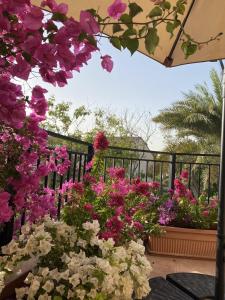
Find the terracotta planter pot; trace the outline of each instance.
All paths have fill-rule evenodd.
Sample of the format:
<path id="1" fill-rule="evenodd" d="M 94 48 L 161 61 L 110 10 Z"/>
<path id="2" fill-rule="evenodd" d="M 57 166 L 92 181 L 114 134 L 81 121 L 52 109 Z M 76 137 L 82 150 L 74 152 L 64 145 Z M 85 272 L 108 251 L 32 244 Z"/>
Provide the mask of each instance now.
<path id="1" fill-rule="evenodd" d="M 216 230 L 205 230 L 193 229 L 174 227 L 164 226 L 163 229 L 166 232 L 160 236 L 153 236 L 149 237 L 148 246 L 149 252 L 154 254 L 158 254 L 176 256 L 205 259 L 215 259 L 216 253 Z"/>

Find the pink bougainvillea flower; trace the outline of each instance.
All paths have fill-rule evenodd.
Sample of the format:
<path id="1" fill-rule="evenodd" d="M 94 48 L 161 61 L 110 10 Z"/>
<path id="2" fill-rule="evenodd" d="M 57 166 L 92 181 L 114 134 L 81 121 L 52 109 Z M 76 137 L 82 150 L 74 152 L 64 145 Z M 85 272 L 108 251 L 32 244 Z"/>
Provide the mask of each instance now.
<path id="1" fill-rule="evenodd" d="M 46 1 L 42 1 L 41 4 L 42 7 L 47 6 L 52 10 L 58 5 L 56 4 L 55 0 L 44 0 Z"/>
<path id="2" fill-rule="evenodd" d="M 107 170 L 111 178 L 116 179 L 124 179 L 125 175 L 125 169 L 123 168 L 112 168 L 114 167 L 110 168 Z"/>
<path id="3" fill-rule="evenodd" d="M 47 90 L 42 88 L 39 86 L 35 86 L 32 91 L 32 96 L 30 106 L 38 115 L 44 116 L 47 110 L 47 102 L 44 96 L 44 93 L 47 93 Z"/>
<path id="4" fill-rule="evenodd" d="M 110 200 L 108 201 L 108 205 L 112 207 L 119 207 L 124 205 L 124 199 L 123 195 L 119 194 L 121 193 L 115 192 L 113 193 L 111 193 L 110 196 Z"/>
<path id="5" fill-rule="evenodd" d="M 74 182 L 73 187 L 72 185 L 72 189 L 76 191 L 79 195 L 82 195 L 84 192 L 84 186 L 82 182 Z"/>
<path id="6" fill-rule="evenodd" d="M 68 11 L 68 5 L 64 3 L 60 3 L 59 5 L 54 6 L 52 10 L 54 14 L 55 13 L 58 13 L 66 15 Z"/>
<path id="7" fill-rule="evenodd" d="M 155 181 L 149 183 L 149 187 L 153 189 L 158 189 L 160 187 L 160 183 Z"/>
<path id="8" fill-rule="evenodd" d="M 204 217 L 208 217 L 209 215 L 209 211 L 208 210 L 204 210 L 202 213 L 202 214 Z"/>
<path id="9" fill-rule="evenodd" d="M 107 12 L 108 10 L 108 15 L 113 18 L 115 19 L 119 19 L 121 16 L 125 11 L 127 7 L 127 5 L 120 0 L 116 0 L 108 7 Z"/>
<path id="10" fill-rule="evenodd" d="M 109 142 L 106 137 L 104 133 L 105 132 L 98 132 L 94 140 L 93 146 L 94 146 L 95 151 L 97 151 L 106 150 L 108 148 L 109 144 Z"/>
<path id="11" fill-rule="evenodd" d="M 10 198 L 10 194 L 7 192 L 1 192 L 0 195 L 0 208 L 1 206 L 0 215 L 0 223 L 8 222 L 11 218 L 13 214 L 13 212 L 11 208 L 10 208 L 8 203 Z"/>
<path id="12" fill-rule="evenodd" d="M 136 221 L 135 222 L 134 220 L 133 225 L 136 229 L 141 231 L 142 229 L 143 231 L 144 227 L 140 222 Z"/>
<path id="13" fill-rule="evenodd" d="M 86 164 L 85 169 L 86 171 L 90 170 L 93 166 L 93 160 L 90 161 Z"/>
<path id="14" fill-rule="evenodd" d="M 90 203 L 85 203 L 87 204 L 83 204 L 85 205 L 83 206 L 85 210 L 89 212 L 93 212 L 93 205 Z"/>
<path id="15" fill-rule="evenodd" d="M 133 189 L 135 193 L 136 192 L 138 194 L 148 196 L 150 193 L 150 187 L 148 183 L 146 182 L 141 182 L 139 183 L 135 185 L 134 185 Z"/>
<path id="16" fill-rule="evenodd" d="M 42 24 L 42 20 L 44 16 L 44 14 L 41 9 L 35 6 L 32 6 L 30 10 L 26 15 L 23 21 L 23 24 L 25 28 L 32 30 L 37 30 L 41 28 Z"/>
<path id="17" fill-rule="evenodd" d="M 189 176 L 189 172 L 186 170 L 182 170 L 181 175 L 180 173 L 180 178 L 187 180 Z"/>
<path id="18" fill-rule="evenodd" d="M 12 75 L 22 79 L 24 80 L 28 80 L 29 75 L 31 71 L 31 66 L 27 62 L 22 56 L 21 54 L 18 54 L 16 58 L 16 60 L 17 64 L 14 64 L 12 68 Z"/>
<path id="19" fill-rule="evenodd" d="M 89 173 L 87 173 L 83 176 L 83 180 L 85 184 L 89 184 L 96 183 L 96 178 Z"/>
<path id="20" fill-rule="evenodd" d="M 97 34 L 100 30 L 100 29 L 99 25 L 91 13 L 87 11 L 81 11 L 80 14 L 80 21 L 81 29 L 88 34 L 93 35 L 93 34 Z"/>
<path id="21" fill-rule="evenodd" d="M 102 61 L 101 62 L 102 68 L 108 71 L 109 72 L 111 72 L 113 68 L 113 62 L 111 56 L 107 55 L 103 56 L 101 56 Z"/>

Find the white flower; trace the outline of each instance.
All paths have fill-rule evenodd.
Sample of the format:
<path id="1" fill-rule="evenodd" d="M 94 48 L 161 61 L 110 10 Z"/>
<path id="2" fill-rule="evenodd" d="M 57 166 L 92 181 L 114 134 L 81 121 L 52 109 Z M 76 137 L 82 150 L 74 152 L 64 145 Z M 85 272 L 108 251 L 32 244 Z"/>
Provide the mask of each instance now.
<path id="1" fill-rule="evenodd" d="M 64 294 L 65 290 L 65 286 L 64 285 L 60 285 L 56 287 L 57 293 L 58 291 L 61 296 Z"/>
<path id="2" fill-rule="evenodd" d="M 80 278 L 79 274 L 75 274 L 73 275 L 69 278 L 69 282 L 73 285 L 74 288 L 78 285 L 80 284 Z"/>
<path id="3" fill-rule="evenodd" d="M 47 267 L 43 268 L 39 268 L 39 269 L 38 273 L 42 275 L 44 277 L 46 277 L 49 273 L 49 268 Z"/>
<path id="4" fill-rule="evenodd" d="M 27 223 L 21 227 L 21 232 L 24 236 L 25 235 L 29 234 L 31 229 L 29 223 Z"/>
<path id="5" fill-rule="evenodd" d="M 30 284 L 32 281 L 34 277 L 34 275 L 30 272 L 27 276 L 25 280 L 26 285 L 27 284 Z"/>
<path id="6" fill-rule="evenodd" d="M 77 242 L 77 246 L 84 248 L 86 248 L 87 244 L 87 241 L 79 238 Z"/>
<path id="7" fill-rule="evenodd" d="M 47 255 L 51 250 L 52 244 L 49 242 L 45 240 L 41 240 L 40 242 L 39 249 L 41 253 L 42 256 Z"/>
<path id="8" fill-rule="evenodd" d="M 39 296 L 38 299 L 39 300 L 50 300 L 53 298 L 46 293 L 44 294 Z"/>
<path id="9" fill-rule="evenodd" d="M 15 289 L 16 295 L 16 299 L 21 300 L 22 300 L 27 293 L 28 291 L 28 287 L 24 287 L 24 288 Z"/>
<path id="10" fill-rule="evenodd" d="M 92 231 L 96 236 L 98 232 L 99 232 L 100 228 L 99 222 L 97 220 L 93 220 L 92 224 L 91 222 L 87 222 L 82 225 L 83 228 L 88 231 Z"/>
<path id="11" fill-rule="evenodd" d="M 39 289 L 40 287 L 40 282 L 35 278 L 34 278 L 31 283 L 28 293 L 28 300 L 32 300 L 36 297 L 34 297 Z"/>
<path id="12" fill-rule="evenodd" d="M 76 294 L 78 298 L 78 299 L 83 300 L 86 294 L 85 290 L 83 289 L 76 289 Z"/>
<path id="13" fill-rule="evenodd" d="M 53 290 L 54 286 L 54 282 L 50 280 L 46 281 L 46 283 L 41 287 L 48 293 L 49 293 Z"/>
<path id="14" fill-rule="evenodd" d="M 59 273 L 59 276 L 61 279 L 68 280 L 70 273 L 69 275 L 69 270 L 67 270 L 61 273 Z"/>
<path id="15" fill-rule="evenodd" d="M 75 298 L 74 297 L 74 292 L 73 291 L 69 289 L 67 295 L 67 299 Z"/>

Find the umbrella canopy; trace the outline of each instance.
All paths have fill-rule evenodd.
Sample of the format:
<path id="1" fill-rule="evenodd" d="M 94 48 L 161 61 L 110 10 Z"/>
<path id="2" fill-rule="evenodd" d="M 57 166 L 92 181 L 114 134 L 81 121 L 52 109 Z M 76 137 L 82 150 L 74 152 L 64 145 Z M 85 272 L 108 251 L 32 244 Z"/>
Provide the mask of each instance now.
<path id="1" fill-rule="evenodd" d="M 179 29 L 174 32 L 172 39 L 166 30 L 166 26 L 163 24 L 158 26 L 158 33 L 160 37 L 159 45 L 156 49 L 154 55 L 149 55 L 145 48 L 144 40 L 140 40 L 139 49 L 140 52 L 169 67 L 199 62 L 216 60 L 225 58 L 225 34 L 218 37 L 219 38 L 203 46 L 194 54 L 187 59 L 185 59 L 181 46 L 183 39 L 183 33 Z M 210 0 L 187 0 L 187 4 L 185 12 L 181 19 L 185 32 L 191 36 L 195 41 L 202 42 L 207 41 L 216 36 L 225 29 L 225 19 L 224 15 L 225 9 L 225 0 L 219 0 L 214 1 Z M 72 16 L 78 20 L 81 9 L 82 10 L 93 8 L 97 10 L 101 16 L 107 16 L 107 8 L 112 2 L 112 0 L 59 0 L 56 2 L 62 2 L 67 3 L 69 7 L 69 11 L 68 15 Z M 154 9 L 154 4 L 149 0 L 138 0 L 134 1 L 143 8 L 143 12 L 137 15 L 134 19 L 134 21 L 141 22 L 146 22 L 146 16 L 153 7 Z M 106 26 L 104 32 L 107 34 L 111 34 L 112 26 Z M 39 0 L 33 0 L 32 2 L 37 5 L 40 5 L 41 1 Z M 170 4 L 175 4 L 176 0 L 172 0 Z M 130 1 L 122 1 L 127 3 Z"/>

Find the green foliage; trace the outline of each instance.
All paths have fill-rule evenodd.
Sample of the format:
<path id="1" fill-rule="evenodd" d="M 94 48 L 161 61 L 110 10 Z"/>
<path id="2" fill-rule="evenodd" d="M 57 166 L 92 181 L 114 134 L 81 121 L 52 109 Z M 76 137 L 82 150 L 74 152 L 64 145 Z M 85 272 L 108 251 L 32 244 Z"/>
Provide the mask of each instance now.
<path id="1" fill-rule="evenodd" d="M 129 10 L 129 14 L 132 18 L 134 17 L 143 11 L 143 10 L 139 5 L 134 2 L 133 3 L 129 3 L 129 8 L 130 12 Z"/>
<path id="2" fill-rule="evenodd" d="M 222 108 L 222 83 L 220 77 L 214 69 L 210 73 L 211 82 L 213 91 L 211 92 L 206 84 L 202 85 L 200 84 L 196 85 L 195 90 L 184 93 L 184 99 L 176 102 L 169 107 L 161 111 L 157 116 L 153 118 L 153 121 L 162 125 L 162 129 L 167 130 L 165 131 L 175 130 L 176 135 L 181 138 L 188 137 L 200 142 L 204 140 L 205 144 L 212 145 L 210 144 L 219 145 L 220 141 Z M 214 147 L 213 151 L 215 151 Z"/>
<path id="3" fill-rule="evenodd" d="M 158 45 L 159 41 L 159 37 L 157 33 L 157 29 L 155 28 L 150 28 L 148 31 L 148 32 L 145 38 L 145 44 L 146 50 L 147 50 L 149 54 L 154 54 L 155 50 Z"/>

